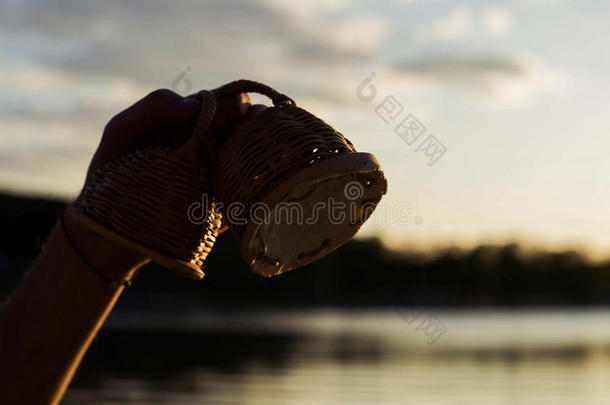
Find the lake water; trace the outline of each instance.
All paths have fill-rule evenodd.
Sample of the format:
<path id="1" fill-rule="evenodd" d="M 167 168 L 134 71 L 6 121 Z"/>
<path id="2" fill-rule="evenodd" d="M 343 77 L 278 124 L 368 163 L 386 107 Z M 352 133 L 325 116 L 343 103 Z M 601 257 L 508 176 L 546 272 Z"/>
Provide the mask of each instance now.
<path id="1" fill-rule="evenodd" d="M 610 403 L 610 310 L 454 311 L 394 308 L 389 310 L 353 311 L 323 310 L 280 312 L 249 312 L 178 314 L 114 314 L 94 343 L 63 402 L 67 404 L 308 404 L 606 404 Z"/>

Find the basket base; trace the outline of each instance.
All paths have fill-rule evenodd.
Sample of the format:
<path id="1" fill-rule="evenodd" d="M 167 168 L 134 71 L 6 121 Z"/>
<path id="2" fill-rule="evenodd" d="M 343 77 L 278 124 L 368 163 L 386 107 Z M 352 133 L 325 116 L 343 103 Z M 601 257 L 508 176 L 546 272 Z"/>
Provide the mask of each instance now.
<path id="1" fill-rule="evenodd" d="M 241 253 L 253 272 L 268 277 L 274 276 L 305 265 L 326 255 L 351 239 L 371 214 L 387 189 L 387 181 L 379 164 L 373 155 L 366 153 L 352 153 L 325 160 L 311 165 L 279 185 L 263 199 L 260 213 L 253 209 L 241 239 Z"/>
<path id="2" fill-rule="evenodd" d="M 81 223 L 93 231 L 128 248 L 144 255 L 159 264 L 165 267 L 176 271 L 189 278 L 199 280 L 203 278 L 205 274 L 197 265 L 165 255 L 154 250 L 141 245 L 125 236 L 99 223 L 74 207 L 69 207 L 70 214 Z"/>

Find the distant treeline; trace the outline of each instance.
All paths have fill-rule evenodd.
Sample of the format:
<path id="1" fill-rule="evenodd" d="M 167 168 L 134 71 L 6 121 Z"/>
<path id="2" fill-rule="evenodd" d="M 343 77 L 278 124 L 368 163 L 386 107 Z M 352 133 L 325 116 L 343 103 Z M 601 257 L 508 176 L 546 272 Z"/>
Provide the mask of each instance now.
<path id="1" fill-rule="evenodd" d="M 126 295 L 133 301 L 148 302 L 155 307 L 154 297 L 164 297 L 163 301 L 190 302 L 211 306 L 254 307 L 321 306 L 389 306 L 394 305 L 455 306 L 610 305 L 610 263 L 590 263 L 578 253 L 569 251 L 556 253 L 543 252 L 524 254 L 518 245 L 482 246 L 472 250 L 449 250 L 430 255 L 415 253 L 399 253 L 385 249 L 378 239 L 353 240 L 327 257 L 306 267 L 272 279 L 266 279 L 250 273 L 241 258 L 236 240 L 227 232 L 220 237 L 208 261 L 205 280 L 193 281 L 153 264 L 145 266 Z M 3 224 L 0 247 L 0 297 L 6 297 L 22 278 L 25 270 L 40 249 L 58 214 L 65 207 L 65 202 L 0 194 L 0 218 Z"/>

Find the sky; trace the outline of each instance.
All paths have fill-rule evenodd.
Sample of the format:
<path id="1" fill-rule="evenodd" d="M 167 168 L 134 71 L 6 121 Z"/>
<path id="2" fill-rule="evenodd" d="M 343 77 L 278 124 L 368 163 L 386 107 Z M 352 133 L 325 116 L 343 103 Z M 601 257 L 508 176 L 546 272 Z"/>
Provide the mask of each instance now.
<path id="1" fill-rule="evenodd" d="M 240 78 L 259 80 L 291 96 L 302 107 L 325 119 L 352 141 L 358 150 L 375 154 L 384 168 L 390 188 L 373 218 L 363 227 L 362 236 L 380 235 L 385 243 L 399 249 L 419 249 L 452 245 L 468 247 L 481 243 L 523 242 L 529 246 L 552 248 L 574 247 L 599 256 L 610 256 L 610 139 L 608 135 L 610 68 L 610 2 L 598 1 L 526 0 L 504 1 L 389 0 L 385 1 L 333 0 L 172 1 L 84 2 L 69 0 L 49 2 L 0 0 L 0 190 L 72 198 L 78 193 L 105 123 L 115 114 L 156 88 L 169 88 L 183 95 Z M 415 122 L 420 130 L 408 137 L 398 135 L 397 126 Z"/>

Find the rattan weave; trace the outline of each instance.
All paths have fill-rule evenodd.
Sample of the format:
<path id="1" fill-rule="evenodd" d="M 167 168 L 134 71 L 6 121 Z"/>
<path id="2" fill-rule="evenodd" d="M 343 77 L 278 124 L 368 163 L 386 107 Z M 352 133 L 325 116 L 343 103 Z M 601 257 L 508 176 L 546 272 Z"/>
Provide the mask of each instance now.
<path id="1" fill-rule="evenodd" d="M 81 209 L 88 219 L 95 221 L 99 228 L 104 228 L 122 241 L 132 241 L 134 246 L 149 256 L 195 279 L 203 278 L 202 265 L 214 244 L 221 222 L 221 214 L 215 207 L 212 193 L 210 162 L 203 159 L 201 151 L 212 149 L 207 131 L 216 111 L 216 100 L 211 92 L 203 91 L 196 95 L 202 101 L 202 111 L 193 135 L 178 151 L 168 150 L 158 147 L 138 151 L 120 158 L 106 165 L 93 176 L 84 189 Z M 207 213 L 203 219 L 195 221 L 187 216 L 191 205 L 202 200 L 206 195 L 209 202 Z"/>
<path id="2" fill-rule="evenodd" d="M 190 97 L 199 97 L 202 102 L 202 113 L 192 136 L 177 152 L 157 147 L 132 153 L 106 165 L 91 178 L 83 193 L 79 216 L 93 229 L 135 249 L 162 264 L 195 279 L 203 278 L 202 265 L 213 246 L 221 225 L 222 212 L 237 203 L 242 207 L 242 214 L 227 215 L 229 227 L 240 241 L 242 255 L 253 271 L 266 276 L 276 275 L 304 265 L 325 255 L 351 238 L 371 213 L 365 206 L 374 208 L 386 191 L 387 183 L 381 167 L 373 155 L 357 152 L 351 142 L 325 122 L 295 105 L 292 99 L 263 84 L 240 79 L 212 91 L 202 91 Z M 282 202 L 296 202 L 307 209 L 328 197 L 356 205 L 357 217 L 336 223 L 323 218 L 315 223 L 291 224 L 274 223 L 262 224 L 252 221 L 249 214 L 254 204 L 263 203 L 273 210 Z M 246 92 L 257 92 L 270 97 L 274 105 L 257 116 L 245 119 L 223 138 L 211 139 L 208 129 L 216 111 L 216 101 L 223 97 Z M 203 200 L 209 203 L 204 208 L 203 221 L 194 221 L 189 215 L 192 205 Z M 362 185 L 362 194 L 353 199 L 345 193 L 344 186 L 355 182 Z"/>
<path id="3" fill-rule="evenodd" d="M 364 202 L 374 207 L 386 191 L 386 181 L 380 166 L 372 155 L 357 153 L 351 142 L 327 123 L 301 108 L 297 107 L 293 100 L 260 83 L 242 80 L 222 87 L 214 91 L 217 96 L 241 92 L 259 92 L 272 99 L 274 106 L 266 109 L 258 116 L 245 120 L 236 127 L 229 138 L 224 140 L 218 148 L 215 170 L 214 194 L 225 209 L 232 204 L 239 204 L 243 209 L 243 216 L 236 218 L 233 212 L 228 221 L 231 230 L 241 242 L 242 255 L 254 271 L 267 276 L 279 274 L 312 261 L 326 254 L 353 236 L 372 210 L 361 215 L 355 223 L 310 224 L 289 228 L 277 223 L 267 241 L 257 231 L 260 226 L 251 220 L 250 215 L 255 204 L 266 203 L 270 211 L 280 202 L 295 202 L 304 205 L 331 197 L 342 197 L 345 182 L 356 181 L 370 189 L 360 198 L 358 210 Z M 291 252 L 279 252 L 275 258 L 264 257 L 275 237 L 284 238 L 282 245 Z M 335 188 L 323 192 L 321 186 L 315 194 L 314 187 L 332 178 L 342 176 L 343 182 L 336 180 L 334 184 Z M 273 267 L 255 265 L 256 257 L 262 257 L 267 261 L 273 262 Z M 290 192 L 304 187 L 310 195 L 294 196 Z M 332 238 L 327 238 L 326 231 L 337 234 Z M 292 243 L 285 238 L 295 238 Z M 293 265 L 282 265 L 289 262 Z"/>

